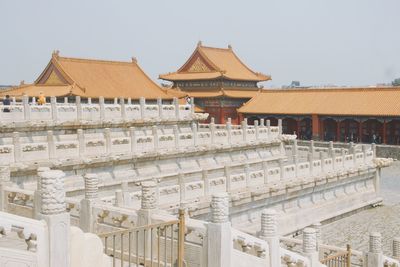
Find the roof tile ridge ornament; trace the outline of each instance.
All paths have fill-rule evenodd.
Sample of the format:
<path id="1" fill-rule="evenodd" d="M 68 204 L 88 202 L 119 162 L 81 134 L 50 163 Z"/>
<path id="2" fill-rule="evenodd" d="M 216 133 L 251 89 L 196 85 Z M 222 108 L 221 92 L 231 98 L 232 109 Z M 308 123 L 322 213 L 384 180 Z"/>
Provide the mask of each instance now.
<path id="1" fill-rule="evenodd" d="M 133 57 L 135 56 L 131 57 L 131 60 L 133 64 L 138 64 L 138 62 L 137 57 Z"/>
<path id="2" fill-rule="evenodd" d="M 54 50 L 52 53 L 52 57 L 58 59 L 59 57 L 59 55 L 60 51 L 58 50 Z"/>
<path id="3" fill-rule="evenodd" d="M 201 47 L 202 45 L 202 41 L 200 39 L 197 44 L 197 47 Z"/>
<path id="4" fill-rule="evenodd" d="M 229 50 L 233 50 L 232 46 L 229 44 L 228 43 L 228 48 Z"/>

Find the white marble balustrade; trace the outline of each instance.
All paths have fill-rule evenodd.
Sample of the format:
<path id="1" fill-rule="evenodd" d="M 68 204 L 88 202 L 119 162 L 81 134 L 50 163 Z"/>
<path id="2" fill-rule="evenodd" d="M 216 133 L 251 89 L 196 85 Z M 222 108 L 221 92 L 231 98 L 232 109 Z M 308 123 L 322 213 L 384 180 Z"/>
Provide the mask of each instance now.
<path id="1" fill-rule="evenodd" d="M 0 122 L 7 124 L 18 122 L 50 122 L 57 123 L 74 122 L 78 121 L 103 122 L 130 121 L 151 119 L 168 120 L 193 120 L 194 110 L 194 105 L 180 105 L 175 97 L 172 104 L 164 104 L 161 99 L 157 99 L 157 104 L 147 104 L 145 99 L 141 98 L 138 104 L 133 104 L 131 99 L 115 99 L 114 104 L 105 104 L 102 97 L 99 98 L 99 103 L 93 103 L 89 97 L 88 103 L 81 103 L 80 97 L 76 97 L 76 103 L 68 103 L 67 97 L 64 103 L 56 103 L 56 97 L 51 97 L 51 102 L 44 105 L 39 105 L 34 102 L 29 103 L 27 97 L 23 97 L 22 102 L 18 102 L 12 101 L 11 105 L 7 107 L 11 112 L 3 112 L 5 107 L 0 103 Z"/>

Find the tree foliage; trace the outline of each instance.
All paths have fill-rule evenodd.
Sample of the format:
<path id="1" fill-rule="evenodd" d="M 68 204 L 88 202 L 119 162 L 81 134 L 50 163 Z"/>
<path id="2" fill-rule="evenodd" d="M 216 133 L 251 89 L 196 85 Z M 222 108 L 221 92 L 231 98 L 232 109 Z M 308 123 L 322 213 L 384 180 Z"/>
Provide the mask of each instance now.
<path id="1" fill-rule="evenodd" d="M 393 87 L 394 86 L 400 86 L 400 78 L 398 78 L 396 79 L 392 82 Z"/>

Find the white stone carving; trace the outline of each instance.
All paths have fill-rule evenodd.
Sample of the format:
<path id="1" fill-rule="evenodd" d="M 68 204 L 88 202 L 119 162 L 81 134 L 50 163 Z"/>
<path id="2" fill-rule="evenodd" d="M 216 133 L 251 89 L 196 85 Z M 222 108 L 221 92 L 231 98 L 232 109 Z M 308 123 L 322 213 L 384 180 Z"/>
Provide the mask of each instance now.
<path id="1" fill-rule="evenodd" d="M 41 212 L 47 215 L 56 214 L 60 213 L 65 212 L 66 208 L 65 200 L 64 179 L 65 173 L 59 170 L 47 170 L 49 171 L 40 172 L 39 174 L 41 181 L 40 183 L 41 187 L 42 205 Z"/>
<path id="2" fill-rule="evenodd" d="M 153 181 L 146 181 L 141 183 L 142 190 L 141 203 L 141 208 L 144 209 L 156 209 L 158 205 L 157 192 L 157 183 Z"/>
<path id="3" fill-rule="evenodd" d="M 211 222 L 216 223 L 224 223 L 229 221 L 229 197 L 227 193 L 220 193 L 212 195 L 211 205 L 210 203 L 211 209 Z"/>

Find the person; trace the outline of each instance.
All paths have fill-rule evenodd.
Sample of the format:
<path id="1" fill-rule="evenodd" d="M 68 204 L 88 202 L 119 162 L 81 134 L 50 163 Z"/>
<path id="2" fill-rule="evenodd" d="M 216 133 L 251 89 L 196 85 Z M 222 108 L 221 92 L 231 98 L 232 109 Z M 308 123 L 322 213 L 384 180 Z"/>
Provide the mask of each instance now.
<path id="1" fill-rule="evenodd" d="M 9 94 L 8 96 L 7 94 L 4 100 L 3 98 L 3 112 L 10 112 L 10 108 L 9 107 L 11 103 L 10 98 Z"/>
<path id="2" fill-rule="evenodd" d="M 37 105 L 42 105 L 46 104 L 46 99 L 44 95 L 43 96 L 43 92 L 40 92 L 37 103 L 39 104 Z"/>

